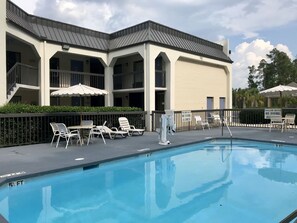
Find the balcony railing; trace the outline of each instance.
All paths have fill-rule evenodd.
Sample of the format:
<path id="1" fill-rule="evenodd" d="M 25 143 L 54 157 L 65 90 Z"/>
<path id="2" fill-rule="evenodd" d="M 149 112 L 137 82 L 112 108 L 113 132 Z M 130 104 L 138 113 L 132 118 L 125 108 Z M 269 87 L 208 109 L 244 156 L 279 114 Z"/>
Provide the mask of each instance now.
<path id="1" fill-rule="evenodd" d="M 97 88 L 104 89 L 104 74 L 98 74 L 82 72 L 76 72 L 72 71 L 60 70 L 51 69 L 50 72 L 50 87 L 55 87 L 59 88 L 68 87 L 79 83 L 83 84 Z"/>
<path id="2" fill-rule="evenodd" d="M 8 94 L 17 83 L 20 84 L 35 86 L 38 86 L 38 69 L 39 68 L 20 63 L 17 63 L 8 71 L 7 76 L 7 92 Z"/>
<path id="3" fill-rule="evenodd" d="M 131 72 L 129 73 L 125 73 L 115 74 L 113 75 L 113 79 L 114 89 L 117 90 L 124 89 L 139 88 L 143 88 L 144 86 L 143 80 L 144 78 L 144 73 L 142 72 Z"/>
<path id="4" fill-rule="evenodd" d="M 125 89 L 138 88 L 142 88 L 144 87 L 144 83 L 143 80 L 144 74 L 139 72 L 133 72 L 129 73 L 125 73 L 115 74 L 113 76 L 114 89 L 116 90 Z M 166 87 L 166 75 L 164 71 L 156 71 L 155 74 L 155 87 L 162 87 L 162 88 Z"/>

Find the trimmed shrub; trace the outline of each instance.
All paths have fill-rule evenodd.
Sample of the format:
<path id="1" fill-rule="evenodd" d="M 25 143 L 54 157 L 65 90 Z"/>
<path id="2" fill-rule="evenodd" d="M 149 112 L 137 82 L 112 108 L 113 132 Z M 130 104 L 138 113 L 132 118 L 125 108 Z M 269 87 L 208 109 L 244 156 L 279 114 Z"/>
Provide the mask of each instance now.
<path id="1" fill-rule="evenodd" d="M 0 108 L 0 113 L 4 114 L 17 113 L 48 113 L 69 112 L 124 112 L 137 111 L 141 111 L 141 109 L 140 108 L 132 107 L 98 107 L 76 106 L 41 106 L 25 104 L 15 103 L 8 103 Z"/>

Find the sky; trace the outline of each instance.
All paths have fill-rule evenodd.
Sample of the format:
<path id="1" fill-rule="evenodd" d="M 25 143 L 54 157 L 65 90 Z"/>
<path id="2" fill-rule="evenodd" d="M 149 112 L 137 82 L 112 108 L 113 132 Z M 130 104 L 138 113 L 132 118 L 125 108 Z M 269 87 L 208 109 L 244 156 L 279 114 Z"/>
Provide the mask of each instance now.
<path id="1" fill-rule="evenodd" d="M 30 14 L 103 32 L 110 33 L 150 20 L 161 24 L 199 37 L 210 41 L 219 43 L 221 39 L 228 39 L 231 52 L 230 56 L 233 61 L 233 88 L 247 88 L 248 66 L 254 65 L 257 67 L 261 59 L 267 59 L 266 55 L 274 48 L 284 52 L 293 60 L 297 58 L 297 0 L 185 0 L 76 0 L 10 0 Z"/>

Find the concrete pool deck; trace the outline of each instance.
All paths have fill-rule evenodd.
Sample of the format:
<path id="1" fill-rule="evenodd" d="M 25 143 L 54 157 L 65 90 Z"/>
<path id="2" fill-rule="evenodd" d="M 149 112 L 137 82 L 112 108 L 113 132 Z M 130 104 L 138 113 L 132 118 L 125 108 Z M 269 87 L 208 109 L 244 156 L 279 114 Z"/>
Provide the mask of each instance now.
<path id="1" fill-rule="evenodd" d="M 142 136 L 136 136 L 124 138 L 118 138 L 114 140 L 106 139 L 106 144 L 104 144 L 101 138 L 98 138 L 88 145 L 81 146 L 74 144 L 65 149 L 64 140 L 57 149 L 49 143 L 12 147 L 0 148 L 0 185 L 13 181 L 31 176 L 35 176 L 69 169 L 77 167 L 82 167 L 116 159 L 140 154 L 158 150 L 166 149 L 187 144 L 203 141 L 210 138 L 231 138 L 226 128 L 223 129 L 223 137 L 221 128 L 214 128 L 206 131 L 197 130 L 182 132 L 177 132 L 175 135 L 167 137 L 172 144 L 165 146 L 159 145 L 158 134 L 155 132 L 147 132 Z M 235 127 L 231 129 L 234 138 L 258 140 L 272 142 L 280 142 L 292 144 L 297 144 L 297 131 L 294 129 L 281 133 L 280 130 L 273 129 L 271 133 L 267 128 L 257 128 Z"/>

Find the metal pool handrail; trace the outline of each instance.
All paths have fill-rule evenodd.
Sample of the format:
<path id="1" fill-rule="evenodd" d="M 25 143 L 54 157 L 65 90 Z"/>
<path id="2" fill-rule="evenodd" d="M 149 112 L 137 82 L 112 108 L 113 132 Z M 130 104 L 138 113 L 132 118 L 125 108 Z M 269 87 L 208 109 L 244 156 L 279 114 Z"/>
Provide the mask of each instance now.
<path id="1" fill-rule="evenodd" d="M 282 220 L 281 219 L 280 223 L 289 223 L 295 219 L 296 221 L 293 222 L 297 222 L 297 209 L 291 213 L 286 217 Z"/>

